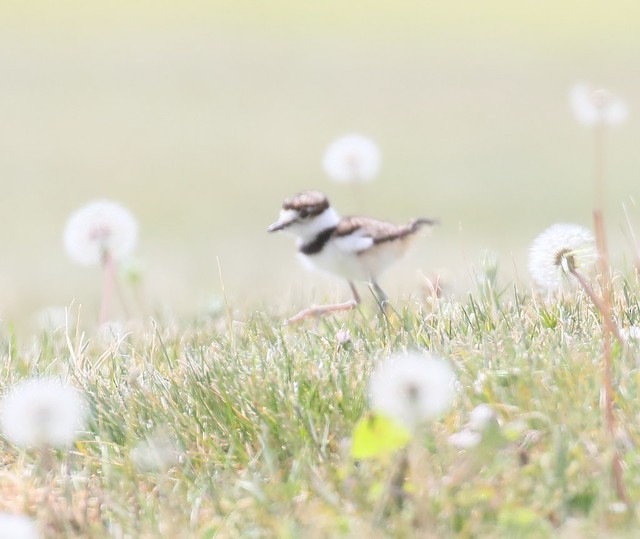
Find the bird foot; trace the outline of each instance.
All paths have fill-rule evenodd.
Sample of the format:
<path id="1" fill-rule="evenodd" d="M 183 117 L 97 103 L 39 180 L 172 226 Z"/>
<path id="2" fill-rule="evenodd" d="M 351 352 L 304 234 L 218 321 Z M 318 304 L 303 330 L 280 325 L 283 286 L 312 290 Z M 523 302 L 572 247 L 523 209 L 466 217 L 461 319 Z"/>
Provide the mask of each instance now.
<path id="1" fill-rule="evenodd" d="M 285 326 L 299 322 L 310 317 L 317 317 L 332 312 L 336 312 L 350 310 L 354 309 L 359 303 L 355 300 L 351 300 L 343 303 L 326 305 L 314 305 L 301 311 L 294 316 L 288 319 L 284 323 Z"/>

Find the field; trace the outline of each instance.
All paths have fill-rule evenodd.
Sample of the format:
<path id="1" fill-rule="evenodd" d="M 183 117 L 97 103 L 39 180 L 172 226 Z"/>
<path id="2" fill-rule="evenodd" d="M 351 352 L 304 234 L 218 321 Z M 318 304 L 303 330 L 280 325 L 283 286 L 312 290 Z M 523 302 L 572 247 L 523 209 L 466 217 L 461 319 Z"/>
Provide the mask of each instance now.
<path id="1" fill-rule="evenodd" d="M 112 538 L 557 537 L 635 537 L 640 490 L 639 401 L 640 308 L 637 113 L 640 3 L 629 0 L 601 3 L 497 0 L 435 4 L 416 0 L 330 0 L 315 4 L 284 0 L 259 4 L 248 0 L 93 2 L 4 1 L 0 18 L 0 186 L 2 264 L 0 272 L 0 539 Z M 323 190 L 341 214 L 361 213 L 400 223 L 417 216 L 440 221 L 381 281 L 392 307 L 382 313 L 363 285 L 363 303 L 356 310 L 284 326 L 286 318 L 312 303 L 347 300 L 345 282 L 305 271 L 295 260 L 292 239 L 266 233 L 286 196 L 307 189 Z M 371 376 L 389 358 L 406 352 L 441 357 L 454 371 L 452 405 L 409 430 L 374 407 Z M 534 238 L 553 223 L 572 222 L 590 228 L 596 207 L 602 209 L 610 253 L 614 342 L 607 356 L 607 272 L 575 268 L 581 250 L 555 250 L 549 270 L 578 285 L 547 294 L 529 273 L 526 258 Z M 122 260 L 96 239 L 94 268 L 77 265 L 62 238 L 71 212 L 98 198 L 113 200 L 130 209 L 140 229 L 135 251 Z M 9 402 L 24 380 L 49 377 L 63 380 L 82 397 L 82 424 L 65 443 L 49 443 L 60 412 L 44 390 L 25 418 L 8 427 Z M 374 181 L 355 185 L 332 183 L 321 167 L 323 151 L 334 138 L 353 131 L 371 137 L 382 151 L 382 168 Z M 604 145 L 572 115 L 568 91 L 581 81 L 612 89 L 631 110 L 624 123 L 606 130 Z M 39 531 L 18 535 L 6 514 L 26 515 Z M 493 414 L 480 431 L 471 431 L 480 406 Z"/>
<path id="2" fill-rule="evenodd" d="M 20 452 L 5 445 L 0 486 L 2 509 L 35 515 L 50 537 L 539 537 L 633 536 L 637 518 L 616 500 L 610 478 L 611 440 L 607 437 L 599 404 L 602 373 L 598 316 L 584 296 L 549 303 L 509 287 L 505 291 L 494 286 L 490 272 L 473 293 L 460 300 L 411 301 L 386 318 L 367 308 L 340 318 L 326 318 L 306 328 L 281 326 L 285 308 L 276 313 L 267 308 L 246 316 L 228 309 L 213 318 L 130 328 L 130 333 L 92 334 L 61 328 L 32 337 L 16 334 L 3 341 L 2 377 L 9 385 L 28 375 L 62 374 L 87 393 L 92 415 L 88 432 L 82 433 L 72 451 L 59 453 L 43 472 L 37 452 Z M 410 468 L 405 495 L 399 505 L 389 494 L 389 481 L 397 473 L 398 459 L 353 460 L 349 448 L 354 425 L 368 412 L 367 383 L 370 372 L 389 353 L 407 349 L 427 349 L 451 361 L 459 383 L 453 408 L 442 420 L 436 421 L 408 446 Z M 640 490 L 637 345 L 633 340 L 626 349 L 616 348 L 617 413 L 620 419 L 619 444 L 623 451 L 629 497 L 637 501 Z M 504 439 L 495 445 L 461 450 L 452 446 L 447 438 L 463 428 L 473 407 L 487 402 L 496 412 Z M 640 307 L 637 282 L 620 280 L 616 310 L 625 325 L 638 321 Z M 138 466 L 134 449 L 149 436 L 156 440 L 148 465 Z"/>

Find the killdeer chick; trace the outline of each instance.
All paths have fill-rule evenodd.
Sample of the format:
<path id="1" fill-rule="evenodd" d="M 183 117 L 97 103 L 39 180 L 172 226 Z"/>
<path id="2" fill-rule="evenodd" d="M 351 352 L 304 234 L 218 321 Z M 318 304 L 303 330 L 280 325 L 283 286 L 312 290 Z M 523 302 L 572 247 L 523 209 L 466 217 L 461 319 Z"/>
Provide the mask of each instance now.
<path id="1" fill-rule="evenodd" d="M 398 225 L 366 217 L 351 216 L 341 218 L 331 206 L 323 192 L 307 191 L 291 196 L 285 200 L 278 220 L 268 227 L 268 232 L 287 230 L 298 237 L 298 251 L 306 265 L 346 278 L 354 297 L 347 302 L 328 305 L 312 306 L 303 310 L 288 320 L 287 324 L 299 321 L 310 316 L 352 309 L 360 303 L 360 297 L 353 281 L 368 282 L 381 307 L 389 300 L 377 281 L 382 272 L 402 256 L 417 231 L 424 225 L 433 225 L 436 221 L 426 218 L 415 219 L 404 225 Z"/>

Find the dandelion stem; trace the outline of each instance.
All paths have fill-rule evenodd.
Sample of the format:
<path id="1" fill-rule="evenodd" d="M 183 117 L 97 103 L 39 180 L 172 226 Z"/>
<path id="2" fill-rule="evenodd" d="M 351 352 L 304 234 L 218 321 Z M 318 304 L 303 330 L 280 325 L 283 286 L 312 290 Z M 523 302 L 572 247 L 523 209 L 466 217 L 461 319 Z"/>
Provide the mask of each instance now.
<path id="1" fill-rule="evenodd" d="M 615 336 L 622 346 L 624 343 L 622 336 L 620 333 L 618 328 L 613 321 L 612 315 L 606 316 L 606 306 L 604 301 L 596 293 L 593 288 L 584 277 L 577 269 L 573 268 L 571 272 L 603 318 L 603 322 L 608 328 L 611 334 Z"/>
<path id="2" fill-rule="evenodd" d="M 599 122 L 594 129 L 594 140 L 595 146 L 594 157 L 595 179 L 595 211 L 603 214 L 605 202 L 605 168 L 606 164 L 605 153 L 605 125 Z"/>
<path id="3" fill-rule="evenodd" d="M 363 187 L 363 180 L 356 174 L 354 179 L 351 183 L 351 190 L 354 201 L 354 205 L 355 209 L 359 212 L 363 212 L 365 209 L 365 190 Z"/>
<path id="4" fill-rule="evenodd" d="M 612 334 L 622 343 L 621 336 L 613 321 L 612 306 L 612 296 L 610 273 L 602 213 L 597 208 L 594 212 L 594 220 L 596 236 L 596 243 L 599 253 L 599 262 L 601 278 L 602 298 L 598 298 L 594 293 L 592 298 L 603 318 L 603 383 L 605 423 L 609 435 L 614 444 L 611 468 L 616 494 L 620 500 L 629 505 L 629 500 L 623 476 L 622 459 L 618 449 L 615 445 L 616 431 L 616 420 L 614 410 L 613 365 L 612 348 Z"/>
<path id="5" fill-rule="evenodd" d="M 605 125 L 601 122 L 595 126 L 595 147 L 594 151 L 595 163 L 595 181 L 596 185 L 593 217 L 596 245 L 599 256 L 598 260 L 602 294 L 600 299 L 586 282 L 574 269 L 573 273 L 590 297 L 602 315 L 603 323 L 603 388 L 605 425 L 609 436 L 613 444 L 613 454 L 611 466 L 611 472 L 617 497 L 629 506 L 629 499 L 624 480 L 621 454 L 615 444 L 616 434 L 616 420 L 614 409 L 613 366 L 612 347 L 612 334 L 622 342 L 620 334 L 613 320 L 611 277 L 603 215 L 605 203 Z"/>
<path id="6" fill-rule="evenodd" d="M 40 471 L 46 483 L 48 474 L 52 473 L 54 468 L 54 461 L 52 453 L 50 448 L 45 445 L 39 446 L 40 462 L 39 460 L 40 467 Z"/>
<path id="7" fill-rule="evenodd" d="M 407 495 L 405 489 L 406 478 L 409 471 L 409 460 L 408 451 L 405 447 L 401 453 L 397 464 L 397 468 L 391 479 L 389 487 L 391 500 L 397 509 L 401 509 Z"/>
<path id="8" fill-rule="evenodd" d="M 123 311 L 124 316 L 128 319 L 130 315 L 130 311 L 124 291 L 114 269 L 113 282 L 116 293 Z"/>
<path id="9" fill-rule="evenodd" d="M 409 472 L 409 458 L 407 448 L 403 448 L 394 461 L 390 475 L 385 482 L 385 487 L 376 505 L 375 512 L 377 521 L 381 523 L 386 515 L 393 510 L 400 510 L 406 500 L 407 496 L 405 489 L 406 478 Z"/>
<path id="10" fill-rule="evenodd" d="M 104 272 L 103 288 L 102 301 L 100 310 L 99 321 L 100 325 L 104 324 L 108 319 L 110 311 L 111 300 L 115 283 L 115 264 L 111 255 L 107 251 L 104 256 L 103 268 Z"/>

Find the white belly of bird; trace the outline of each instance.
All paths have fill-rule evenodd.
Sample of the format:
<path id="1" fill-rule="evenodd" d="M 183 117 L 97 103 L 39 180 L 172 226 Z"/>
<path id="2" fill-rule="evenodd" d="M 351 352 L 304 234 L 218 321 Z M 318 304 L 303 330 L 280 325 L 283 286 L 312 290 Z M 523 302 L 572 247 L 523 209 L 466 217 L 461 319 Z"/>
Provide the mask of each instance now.
<path id="1" fill-rule="evenodd" d="M 321 252 L 311 255 L 299 254 L 304 265 L 309 269 L 318 270 L 340 276 L 348 280 L 365 281 L 377 280 L 384 271 L 404 254 L 409 242 L 402 240 L 396 240 L 375 245 L 361 252 L 346 251 L 330 241 Z"/>

